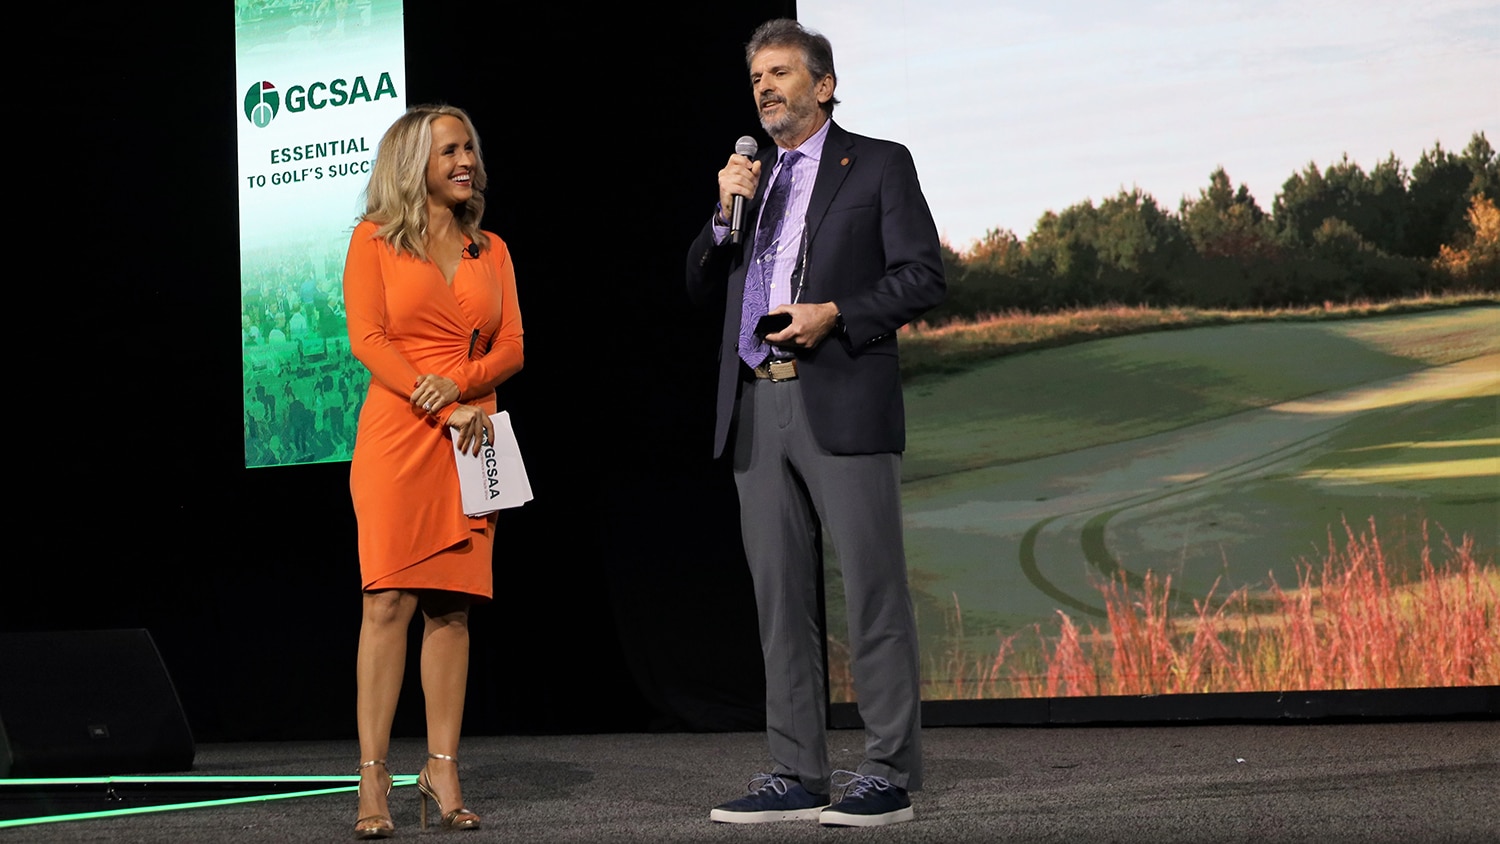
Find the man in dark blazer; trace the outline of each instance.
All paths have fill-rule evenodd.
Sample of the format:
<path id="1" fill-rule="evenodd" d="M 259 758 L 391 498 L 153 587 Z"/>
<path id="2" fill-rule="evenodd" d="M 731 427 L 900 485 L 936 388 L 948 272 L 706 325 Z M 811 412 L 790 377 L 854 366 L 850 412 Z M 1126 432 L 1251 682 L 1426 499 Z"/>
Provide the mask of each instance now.
<path id="1" fill-rule="evenodd" d="M 903 549 L 900 503 L 900 455 L 906 445 L 896 330 L 940 302 L 945 290 L 938 234 L 905 146 L 851 134 L 831 121 L 836 80 L 828 39 L 785 18 L 758 27 L 745 51 L 760 121 L 777 146 L 753 159 L 733 154 L 719 174 L 719 209 L 694 242 L 687 258 L 687 285 L 694 300 L 726 300 L 718 377 L 715 457 L 730 452 L 740 501 L 743 542 L 755 587 L 766 673 L 768 738 L 774 769 L 751 780 L 750 794 L 713 809 L 712 820 L 735 823 L 809 819 L 836 826 L 876 826 L 911 819 L 910 793 L 921 786 L 919 654 Z M 850 668 L 866 735 L 864 758 L 855 771 L 832 771 L 828 756 L 821 595 L 821 541 L 826 537 L 839 563 L 847 605 Z M 790 323 L 756 333 L 760 317 L 768 312 Z M 736 232 L 735 196 L 743 203 L 743 232 Z"/>

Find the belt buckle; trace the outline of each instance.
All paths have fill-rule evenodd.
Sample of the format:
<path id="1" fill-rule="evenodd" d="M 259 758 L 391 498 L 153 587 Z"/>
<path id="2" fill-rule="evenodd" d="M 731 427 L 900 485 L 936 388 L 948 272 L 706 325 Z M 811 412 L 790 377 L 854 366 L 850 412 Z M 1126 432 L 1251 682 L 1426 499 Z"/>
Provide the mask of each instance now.
<path id="1" fill-rule="evenodd" d="M 776 383 L 798 379 L 795 359 L 786 359 L 784 360 L 769 360 L 766 365 L 770 381 Z"/>

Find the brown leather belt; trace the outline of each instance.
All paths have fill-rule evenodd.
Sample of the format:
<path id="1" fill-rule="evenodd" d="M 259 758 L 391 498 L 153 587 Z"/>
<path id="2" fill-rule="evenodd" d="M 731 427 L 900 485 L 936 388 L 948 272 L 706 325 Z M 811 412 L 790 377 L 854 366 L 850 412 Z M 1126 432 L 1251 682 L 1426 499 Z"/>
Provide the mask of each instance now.
<path id="1" fill-rule="evenodd" d="M 768 359 L 752 370 L 757 379 L 765 379 L 775 382 L 780 382 L 796 380 L 798 376 L 797 368 L 795 359 L 780 360 Z"/>

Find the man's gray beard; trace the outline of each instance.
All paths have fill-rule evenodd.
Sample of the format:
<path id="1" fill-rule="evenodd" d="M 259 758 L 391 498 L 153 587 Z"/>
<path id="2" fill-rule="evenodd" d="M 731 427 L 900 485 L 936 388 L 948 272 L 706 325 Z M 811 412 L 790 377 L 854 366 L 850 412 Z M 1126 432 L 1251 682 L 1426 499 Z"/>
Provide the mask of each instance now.
<path id="1" fill-rule="evenodd" d="M 790 100 L 783 100 L 782 105 L 784 106 L 782 116 L 777 124 L 773 125 L 764 118 L 760 119 L 762 127 L 774 141 L 778 141 L 785 137 L 799 124 L 801 120 L 812 115 L 811 111 L 804 114 L 797 109 Z"/>
<path id="2" fill-rule="evenodd" d="M 762 120 L 762 127 L 774 141 L 779 141 L 790 127 L 786 125 L 788 121 L 784 120 L 780 121 L 780 125 L 774 127 L 766 121 Z"/>
<path id="3" fill-rule="evenodd" d="M 760 125 L 767 135 L 771 136 L 772 141 L 779 141 L 789 135 L 805 120 L 810 120 L 820 107 L 816 102 L 806 103 L 796 103 L 789 99 L 782 99 L 781 104 L 781 118 L 775 126 L 766 122 L 765 118 L 760 118 Z M 807 105 L 811 108 L 802 109 L 802 105 Z"/>

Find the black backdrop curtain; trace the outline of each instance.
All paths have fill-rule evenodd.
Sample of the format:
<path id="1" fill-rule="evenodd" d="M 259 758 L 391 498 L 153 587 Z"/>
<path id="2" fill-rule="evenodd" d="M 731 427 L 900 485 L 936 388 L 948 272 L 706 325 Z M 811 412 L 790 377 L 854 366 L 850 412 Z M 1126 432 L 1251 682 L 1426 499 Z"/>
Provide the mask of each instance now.
<path id="1" fill-rule="evenodd" d="M 614 6 L 450 7 L 407 1 L 407 103 L 446 101 L 472 112 L 492 175 L 486 226 L 505 237 L 515 258 L 526 331 L 527 369 L 501 391 L 528 460 L 536 501 L 502 515 L 497 541 L 495 603 L 475 610 L 466 733 L 756 729 L 763 723 L 761 665 L 728 468 L 710 461 L 713 320 L 691 310 L 681 293 L 683 251 L 714 205 L 714 175 L 740 135 L 756 130 L 741 48 L 758 21 L 794 11 L 791 3 L 703 4 L 671 15 Z M 20 273 L 12 294 L 34 305 L 12 311 L 13 461 L 36 468 L 11 472 L 13 546 L 1 630 L 148 629 L 155 639 L 199 741 L 352 737 L 359 592 L 347 463 L 244 470 L 239 348 L 235 128 L 239 83 L 234 67 L 232 3 L 72 8 L 65 38 L 22 74 L 57 106 L 15 110 L 23 147 L 21 200 L 43 197 Z M 396 733 L 420 733 L 422 715 L 413 648 Z"/>

